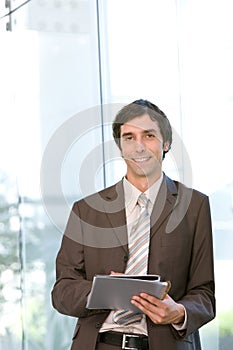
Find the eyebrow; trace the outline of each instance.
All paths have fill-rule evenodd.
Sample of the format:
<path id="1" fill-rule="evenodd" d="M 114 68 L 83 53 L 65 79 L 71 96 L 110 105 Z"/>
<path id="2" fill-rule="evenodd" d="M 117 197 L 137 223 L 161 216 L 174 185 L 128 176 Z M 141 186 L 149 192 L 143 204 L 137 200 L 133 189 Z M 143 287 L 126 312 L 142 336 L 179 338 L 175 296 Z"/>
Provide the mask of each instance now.
<path id="1" fill-rule="evenodd" d="M 129 136 L 133 134 L 132 132 L 126 132 L 128 133 L 123 133 L 122 136 L 123 137 Z"/>
<path id="2" fill-rule="evenodd" d="M 150 129 L 146 130 L 142 130 L 144 131 L 141 133 L 146 134 L 153 132 L 155 133 L 159 132 L 155 129 Z M 121 137 L 125 137 L 130 136 L 134 133 L 132 132 L 125 132 L 127 133 L 123 133 Z"/>
<path id="3" fill-rule="evenodd" d="M 153 132 L 157 133 L 158 130 L 157 130 L 153 128 L 153 129 L 144 130 L 143 133 L 149 133 Z"/>

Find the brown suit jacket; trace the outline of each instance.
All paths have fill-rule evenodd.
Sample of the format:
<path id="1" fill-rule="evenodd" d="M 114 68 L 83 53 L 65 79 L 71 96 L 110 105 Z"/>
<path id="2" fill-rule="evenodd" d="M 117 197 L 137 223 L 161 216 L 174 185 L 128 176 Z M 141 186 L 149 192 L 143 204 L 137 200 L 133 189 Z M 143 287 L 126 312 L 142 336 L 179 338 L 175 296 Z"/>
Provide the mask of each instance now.
<path id="1" fill-rule="evenodd" d="M 185 306 L 187 313 L 187 331 L 178 332 L 170 325 L 155 325 L 147 318 L 149 345 L 151 350 L 201 350 L 198 330 L 201 326 L 213 319 L 215 314 L 213 255 L 211 221 L 208 197 L 197 191 L 187 188 L 182 184 L 164 176 L 162 184 L 151 215 L 151 230 L 150 249 L 148 265 L 148 273 L 161 275 L 161 279 L 170 280 L 172 286 L 169 293 L 172 298 Z M 127 237 L 123 187 L 122 181 L 115 185 L 75 203 L 71 212 L 56 263 L 56 281 L 52 293 L 53 306 L 61 313 L 78 318 L 71 349 L 76 350 L 94 350 L 99 330 L 110 310 L 89 310 L 85 308 L 88 293 L 90 292 L 93 276 L 97 274 L 109 274 L 111 270 L 124 273 L 128 256 Z"/>

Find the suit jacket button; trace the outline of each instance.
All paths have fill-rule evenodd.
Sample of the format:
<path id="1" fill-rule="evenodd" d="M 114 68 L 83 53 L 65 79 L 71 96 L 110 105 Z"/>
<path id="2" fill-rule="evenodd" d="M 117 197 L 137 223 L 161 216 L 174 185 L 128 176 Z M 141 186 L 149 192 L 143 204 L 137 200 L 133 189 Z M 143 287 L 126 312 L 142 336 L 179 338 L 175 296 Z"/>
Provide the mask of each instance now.
<path id="1" fill-rule="evenodd" d="M 100 322 L 98 322 L 95 324 L 95 328 L 100 329 L 102 325 Z"/>
<path id="2" fill-rule="evenodd" d="M 125 264 L 128 260 L 128 256 L 124 256 L 123 261 L 124 259 Z"/>

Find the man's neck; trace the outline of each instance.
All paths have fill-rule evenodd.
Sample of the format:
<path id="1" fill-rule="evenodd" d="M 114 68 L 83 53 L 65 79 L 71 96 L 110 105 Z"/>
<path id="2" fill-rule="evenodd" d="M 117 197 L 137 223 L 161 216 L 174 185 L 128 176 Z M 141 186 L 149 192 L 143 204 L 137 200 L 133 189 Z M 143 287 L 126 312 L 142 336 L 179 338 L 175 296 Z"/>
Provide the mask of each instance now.
<path id="1" fill-rule="evenodd" d="M 139 191 L 144 192 L 149 188 L 162 176 L 162 172 L 156 175 L 158 176 L 153 176 L 153 178 L 145 177 L 131 177 L 126 174 L 126 177 L 129 182 L 139 190 Z"/>

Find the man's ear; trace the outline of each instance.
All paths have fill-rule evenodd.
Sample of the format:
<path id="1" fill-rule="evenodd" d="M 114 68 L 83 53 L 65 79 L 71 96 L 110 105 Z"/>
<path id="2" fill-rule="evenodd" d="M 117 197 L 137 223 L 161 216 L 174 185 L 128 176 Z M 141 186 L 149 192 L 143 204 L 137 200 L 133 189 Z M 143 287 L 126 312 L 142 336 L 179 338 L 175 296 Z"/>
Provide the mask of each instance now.
<path id="1" fill-rule="evenodd" d="M 170 144 L 169 141 L 166 141 L 163 146 L 163 150 L 164 152 L 168 152 L 170 148 Z"/>

